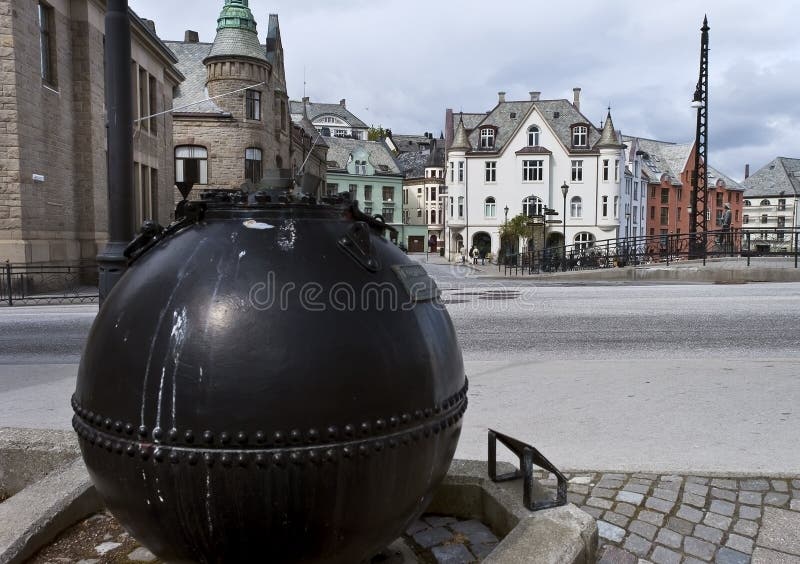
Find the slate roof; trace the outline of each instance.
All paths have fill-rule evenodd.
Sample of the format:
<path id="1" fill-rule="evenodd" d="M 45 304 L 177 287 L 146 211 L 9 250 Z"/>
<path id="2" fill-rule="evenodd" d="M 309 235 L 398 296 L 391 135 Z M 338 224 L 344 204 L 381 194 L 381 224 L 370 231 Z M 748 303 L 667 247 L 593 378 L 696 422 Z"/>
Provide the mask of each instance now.
<path id="1" fill-rule="evenodd" d="M 800 159 L 778 157 L 741 182 L 745 189 L 744 197 L 785 196 L 800 196 Z"/>
<path id="2" fill-rule="evenodd" d="M 423 135 L 400 135 L 392 134 L 391 137 L 392 141 L 397 148 L 399 153 L 420 151 L 424 148 L 429 148 L 433 140 Z"/>
<path id="3" fill-rule="evenodd" d="M 418 178 L 423 178 L 430 154 L 426 151 L 417 151 L 413 152 L 408 152 L 400 154 L 395 158 L 401 171 L 407 179 Z"/>
<path id="4" fill-rule="evenodd" d="M 329 148 L 327 156 L 329 169 L 341 170 L 346 168 L 351 154 L 358 148 L 363 148 L 367 153 L 369 162 L 376 170 L 376 174 L 387 174 L 402 175 L 401 170 L 388 148 L 382 142 L 330 137 L 325 139 Z"/>
<path id="5" fill-rule="evenodd" d="M 312 122 L 322 115 L 330 115 L 341 118 L 352 127 L 368 129 L 368 126 L 345 107 L 340 104 L 320 103 L 309 102 L 307 104 L 307 109 L 308 115 Z M 292 115 L 302 115 L 303 107 L 302 101 L 291 100 L 290 103 L 290 108 Z"/>
<path id="6" fill-rule="evenodd" d="M 169 41 L 166 44 L 175 55 L 178 60 L 176 65 L 179 71 L 185 76 L 185 80 L 175 89 L 173 103 L 176 113 L 202 113 L 228 115 L 226 111 L 222 109 L 212 101 L 200 102 L 208 97 L 205 85 L 207 76 L 206 66 L 202 62 L 208 55 L 212 47 L 212 43 L 189 43 Z"/>
<path id="7" fill-rule="evenodd" d="M 222 28 L 217 33 L 208 57 L 246 57 L 266 61 L 266 48 L 260 42 L 256 33 L 244 29 L 226 28 Z"/>
<path id="8" fill-rule="evenodd" d="M 454 124 L 458 123 L 459 119 L 463 119 L 464 124 L 465 128 L 469 131 L 473 130 L 487 115 L 487 113 L 469 113 L 459 112 L 457 113 L 453 113 Z"/>

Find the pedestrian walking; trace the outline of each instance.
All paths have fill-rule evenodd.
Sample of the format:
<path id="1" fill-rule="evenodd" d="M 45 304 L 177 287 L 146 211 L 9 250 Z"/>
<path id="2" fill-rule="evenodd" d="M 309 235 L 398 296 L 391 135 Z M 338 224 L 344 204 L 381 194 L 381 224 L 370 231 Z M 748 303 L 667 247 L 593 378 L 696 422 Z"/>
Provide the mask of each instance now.
<path id="1" fill-rule="evenodd" d="M 473 264 L 477 265 L 478 263 L 479 253 L 480 255 L 478 248 L 474 245 L 471 252 L 471 255 L 473 259 Z"/>

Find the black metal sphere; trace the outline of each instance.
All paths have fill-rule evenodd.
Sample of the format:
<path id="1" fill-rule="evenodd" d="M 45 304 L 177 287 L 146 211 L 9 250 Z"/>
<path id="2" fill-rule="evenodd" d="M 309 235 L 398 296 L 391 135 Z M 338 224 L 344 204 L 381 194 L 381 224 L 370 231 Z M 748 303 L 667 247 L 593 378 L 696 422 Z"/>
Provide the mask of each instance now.
<path id="1" fill-rule="evenodd" d="M 205 204 L 196 219 L 164 237 L 136 259 L 104 303 L 93 326 L 81 364 L 73 406 L 84 458 L 95 486 L 113 514 L 140 542 L 169 562 L 245 562 L 268 550 L 271 562 L 355 563 L 387 546 L 425 507 L 453 458 L 466 405 L 466 379 L 454 330 L 429 278 L 395 246 L 339 207 L 311 204 Z"/>

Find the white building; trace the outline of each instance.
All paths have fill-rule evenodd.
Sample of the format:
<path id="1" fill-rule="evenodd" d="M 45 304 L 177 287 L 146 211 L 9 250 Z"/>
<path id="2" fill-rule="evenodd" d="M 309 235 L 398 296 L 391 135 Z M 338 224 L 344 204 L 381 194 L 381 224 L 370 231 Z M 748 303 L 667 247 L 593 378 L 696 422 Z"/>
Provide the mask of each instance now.
<path id="1" fill-rule="evenodd" d="M 539 92 L 532 92 L 528 101 L 505 101 L 505 93 L 500 92 L 498 104 L 475 123 L 474 114 L 468 114 L 469 121 L 460 116 L 456 125 L 449 109 L 446 124 L 449 144 L 446 175 L 449 205 L 445 238 L 449 256 L 454 257 L 462 244 L 496 256 L 500 248 L 499 228 L 516 215 L 541 216 L 546 208 L 554 209 L 559 215 L 546 217 L 562 220 L 566 207 L 566 223 L 548 223 L 544 229 L 544 244 L 548 247 L 563 247 L 565 229 L 567 245 L 592 246 L 596 241 L 617 238 L 619 226 L 619 201 L 625 155 L 609 113 L 601 132 L 580 111 L 580 88 L 575 88 L 573 103 L 566 100 L 539 100 Z M 533 241 L 518 241 L 518 250 L 526 247 Z M 563 184 L 568 188 L 566 198 L 562 192 Z"/>
<path id="2" fill-rule="evenodd" d="M 304 110 L 316 129 L 326 137 L 347 138 L 362 140 L 367 140 L 369 127 L 351 112 L 347 108 L 345 99 L 340 100 L 338 104 L 311 102 L 309 97 L 305 97 L 300 101 L 291 101 L 290 104 L 292 121 L 298 122 L 303 118 Z"/>
<path id="3" fill-rule="evenodd" d="M 762 253 L 791 252 L 795 251 L 794 230 L 798 230 L 798 201 L 800 197 L 800 159 L 778 157 L 750 176 L 748 174 L 742 184 L 744 188 L 743 231 L 743 248 L 749 246 L 752 251 Z"/>
<path id="4" fill-rule="evenodd" d="M 620 223 L 617 238 L 621 239 L 633 237 L 645 237 L 647 233 L 647 219 L 646 215 L 647 201 L 647 184 L 648 178 L 646 170 L 642 167 L 645 153 L 640 145 L 639 139 L 634 137 L 622 137 L 625 144 L 625 153 L 626 157 L 623 184 L 620 195 L 619 216 Z"/>

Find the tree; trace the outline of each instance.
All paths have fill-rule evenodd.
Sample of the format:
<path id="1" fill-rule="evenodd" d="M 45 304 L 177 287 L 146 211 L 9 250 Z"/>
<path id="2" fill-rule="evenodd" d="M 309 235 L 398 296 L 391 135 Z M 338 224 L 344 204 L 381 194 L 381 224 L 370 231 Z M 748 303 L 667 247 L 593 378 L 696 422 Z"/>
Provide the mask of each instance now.
<path id="1" fill-rule="evenodd" d="M 500 226 L 499 231 L 502 252 L 506 254 L 511 254 L 516 247 L 521 238 L 526 238 L 530 236 L 531 228 L 528 224 L 530 218 L 522 213 L 510 219 L 507 223 Z"/>
<path id="2" fill-rule="evenodd" d="M 384 129 L 381 125 L 377 126 L 377 127 L 373 125 L 369 128 L 368 133 L 368 140 L 373 141 L 379 141 L 384 138 L 391 136 L 391 129 Z"/>

